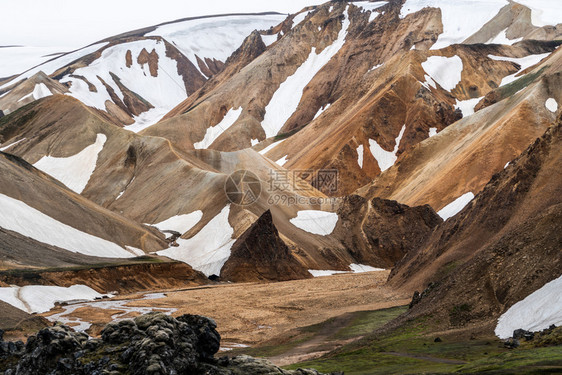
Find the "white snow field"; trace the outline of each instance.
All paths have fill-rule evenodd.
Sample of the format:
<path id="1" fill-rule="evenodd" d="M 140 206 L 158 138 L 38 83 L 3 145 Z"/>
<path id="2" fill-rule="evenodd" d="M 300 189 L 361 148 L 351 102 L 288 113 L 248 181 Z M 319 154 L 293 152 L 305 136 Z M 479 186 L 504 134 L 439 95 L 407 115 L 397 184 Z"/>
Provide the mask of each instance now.
<path id="1" fill-rule="evenodd" d="M 223 62 L 233 53 L 254 30 L 266 30 L 282 22 L 286 16 L 281 14 L 275 15 L 246 15 L 213 17 L 176 22 L 159 26 L 152 32 L 145 36 L 161 36 L 175 46 L 199 69 L 196 54 L 202 61 L 206 58 L 219 60 Z"/>
<path id="2" fill-rule="evenodd" d="M 553 324 L 557 326 L 562 325 L 562 276 L 546 284 L 541 288 L 537 290 L 524 299 L 511 306 L 498 320 L 495 333 L 499 338 L 504 339 L 512 337 L 514 329 L 523 329 L 536 332 L 546 328 Z"/>
<path id="3" fill-rule="evenodd" d="M 525 6 L 531 9 L 531 21 L 534 26 L 541 27 L 549 25 L 553 25 L 554 26 L 562 22 L 562 2 L 557 0 L 516 0 L 516 2 Z"/>
<path id="4" fill-rule="evenodd" d="M 440 8 L 442 15 L 443 33 L 439 35 L 438 39 L 431 49 L 441 49 L 453 44 L 461 43 L 479 30 L 498 13 L 501 8 L 508 4 L 508 0 L 457 0 L 453 1 L 449 0 L 406 0 L 401 10 L 400 17 L 403 18 L 426 7 Z"/>
<path id="5" fill-rule="evenodd" d="M 475 98 L 462 101 L 459 101 L 457 98 L 455 107 L 457 110 L 457 108 L 461 109 L 461 110 L 463 117 L 466 117 L 471 115 L 475 112 L 474 108 L 483 97 L 478 97 L 480 98 Z"/>
<path id="6" fill-rule="evenodd" d="M 302 210 L 297 212 L 297 217 L 290 219 L 291 224 L 300 229 L 307 232 L 324 236 L 332 233 L 339 219 L 337 213 L 314 210 Z"/>
<path id="7" fill-rule="evenodd" d="M 79 194 L 81 194 L 85 188 L 96 167 L 98 155 L 102 150 L 107 139 L 106 134 L 97 134 L 95 143 L 87 147 L 77 154 L 66 158 L 61 158 L 49 156 L 45 156 L 34 164 L 35 167 L 57 179 L 69 188 Z"/>
<path id="8" fill-rule="evenodd" d="M 526 69 L 539 63 L 543 59 L 547 57 L 551 53 L 545 53 L 543 54 L 531 55 L 521 58 L 514 58 L 501 56 L 489 55 L 487 56 L 492 60 L 513 62 L 520 65 L 520 70 L 514 74 L 504 77 L 501 82 L 500 87 L 508 84 L 520 78 L 521 77 L 516 77 L 520 72 Z"/>
<path id="9" fill-rule="evenodd" d="M 45 47 L 23 46 L 13 46 L 11 47 L 0 47 L 0 61 L 3 61 L 0 65 L 0 77 L 8 77 L 13 75 L 20 74 L 29 69 L 46 61 L 55 57 L 62 52 L 65 51 L 65 47 Z"/>
<path id="10" fill-rule="evenodd" d="M 548 98 L 545 103 L 545 107 L 550 111 L 554 113 L 558 110 L 558 104 L 554 98 Z"/>
<path id="11" fill-rule="evenodd" d="M 385 269 L 370 267 L 372 266 L 357 264 L 350 264 L 351 271 L 345 271 L 323 270 L 307 270 L 313 277 L 318 277 L 329 276 L 337 274 L 352 273 L 360 273 L 378 271 L 385 271 Z"/>
<path id="12" fill-rule="evenodd" d="M 19 75 L 10 81 L 1 86 L 0 89 L 7 87 L 21 80 L 29 78 L 41 71 L 48 75 L 52 74 L 58 69 L 67 65 L 75 60 L 94 52 L 108 44 L 109 43 L 98 43 L 64 55 L 62 55 L 33 68 Z"/>
<path id="13" fill-rule="evenodd" d="M 32 285 L 30 286 L 16 287 L 18 286 L 0 288 L 0 300 L 29 313 L 41 313 L 46 312 L 53 308 L 57 302 L 79 301 L 91 301 L 96 298 L 100 298 L 104 296 L 91 288 L 84 285 L 74 285 L 67 288 L 55 286 Z"/>
<path id="14" fill-rule="evenodd" d="M 188 214 L 178 215 L 169 218 L 161 222 L 153 224 L 145 224 L 157 227 L 160 231 L 169 230 L 177 232 L 183 234 L 191 229 L 201 220 L 203 216 L 203 212 L 201 210 L 197 210 Z"/>
<path id="15" fill-rule="evenodd" d="M 429 137 L 433 137 L 433 136 L 437 135 L 437 128 L 435 127 L 431 127 L 430 129 L 429 127 L 429 131 L 428 135 Z"/>
<path id="16" fill-rule="evenodd" d="M 223 266 L 230 256 L 230 250 L 235 241 L 232 237 L 234 231 L 229 222 L 228 218 L 230 211 L 230 205 L 227 205 L 195 235 L 188 239 L 177 239 L 179 246 L 157 252 L 157 254 L 187 263 L 193 268 L 204 273 L 207 276 L 214 275 L 219 275 Z"/>
<path id="17" fill-rule="evenodd" d="M 108 91 L 100 79 L 110 86 L 118 97 L 123 101 L 124 96 L 111 74 L 115 74 L 123 85 L 149 102 L 155 108 L 136 117 L 136 123 L 126 127 L 126 129 L 137 132 L 157 122 L 170 110 L 186 98 L 187 96 L 183 79 L 178 73 L 177 62 L 166 55 L 166 48 L 164 42 L 156 40 L 144 40 L 121 44 L 107 48 L 102 52 L 101 57 L 93 61 L 90 65 L 76 70 L 73 75 L 85 77 L 90 83 L 96 87 L 97 92 L 90 91 L 88 84 L 81 79 L 68 75 L 60 79 L 62 83 L 71 83 L 70 94 L 85 104 L 106 111 L 105 101 L 112 101 Z M 158 56 L 158 63 L 157 78 L 151 75 L 148 64 L 139 64 L 137 58 L 144 48 L 149 53 L 155 51 Z M 127 51 L 131 51 L 133 64 L 129 67 L 126 66 L 126 57 Z"/>
<path id="18" fill-rule="evenodd" d="M 262 122 L 262 126 L 266 134 L 266 138 L 276 135 L 285 123 L 296 110 L 301 100 L 304 89 L 314 77 L 337 53 L 345 43 L 345 40 L 350 23 L 347 10 L 343 13 L 345 17 L 337 38 L 332 44 L 324 49 L 321 53 L 317 54 L 315 46 L 313 47 L 306 61 L 298 68 L 294 74 L 290 76 L 282 83 L 274 94 L 265 109 L 266 113 Z"/>
<path id="19" fill-rule="evenodd" d="M 114 243 L 81 231 L 58 221 L 48 216 L 19 200 L 0 194 L 0 227 L 10 230 L 44 243 L 55 246 L 77 253 L 93 256 L 103 257 L 122 258 L 134 257 L 135 255 Z"/>
<path id="20" fill-rule="evenodd" d="M 441 56 L 430 56 L 426 61 L 421 64 L 425 72 L 430 76 L 433 81 L 437 82 L 443 89 L 450 91 L 454 89 L 461 80 L 461 75 L 463 68 L 463 63 L 459 56 L 454 56 L 449 58 Z M 432 81 L 428 80 L 428 84 L 432 84 Z M 437 88 L 433 85 L 434 88 Z"/>
<path id="21" fill-rule="evenodd" d="M 356 151 L 358 155 L 358 159 L 357 161 L 360 168 L 363 168 L 363 158 L 364 148 L 363 144 L 362 144 L 357 147 Z"/>
<path id="22" fill-rule="evenodd" d="M 475 196 L 472 192 L 469 192 L 464 194 L 455 200 L 444 207 L 436 213 L 444 220 L 448 220 L 447 219 L 454 216 L 462 210 Z"/>
<path id="23" fill-rule="evenodd" d="M 393 166 L 397 159 L 396 154 L 399 148 L 400 143 L 406 129 L 404 124 L 399 134 L 395 140 L 395 146 L 393 151 L 387 151 L 382 148 L 375 140 L 369 139 L 370 150 L 373 156 L 376 160 L 381 171 L 382 172 Z"/>
<path id="24" fill-rule="evenodd" d="M 236 122 L 242 113 L 243 108 L 239 107 L 238 109 L 230 109 L 221 121 L 217 125 L 207 128 L 207 130 L 203 140 L 194 144 L 194 149 L 206 149 L 222 134 Z"/>

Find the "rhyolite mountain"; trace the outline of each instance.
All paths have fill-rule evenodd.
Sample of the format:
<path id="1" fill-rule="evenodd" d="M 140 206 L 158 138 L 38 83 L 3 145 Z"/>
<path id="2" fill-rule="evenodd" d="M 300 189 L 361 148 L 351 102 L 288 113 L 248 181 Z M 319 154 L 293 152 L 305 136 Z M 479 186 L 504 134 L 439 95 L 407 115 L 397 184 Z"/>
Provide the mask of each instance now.
<path id="1" fill-rule="evenodd" d="M 534 202 L 520 204 L 530 197 L 509 194 L 543 175 L 558 178 L 548 152 L 536 151 L 544 144 L 554 145 L 562 95 L 562 19 L 558 4 L 549 11 L 529 6 L 527 1 L 481 0 L 476 7 L 469 1 L 392 0 L 388 1 L 331 1 L 288 16 L 271 13 L 184 19 L 115 36 L 54 59 L 0 83 L 0 159 L 0 256 L 4 269 L 113 263 L 129 257 L 169 258 L 189 264 L 190 282 L 205 282 L 203 275 L 228 281 L 272 281 L 311 277 L 310 270 L 337 271 L 395 267 L 389 284 L 410 292 L 421 289 L 446 269 L 479 260 L 495 246 L 488 237 L 509 229 L 509 237 L 547 263 L 552 249 L 535 245 L 559 227 L 559 186 L 539 185 Z M 496 313 L 558 276 L 554 270 L 530 283 L 502 286 L 506 298 Z M 475 263 L 454 276 L 468 280 L 487 268 Z M 535 227 L 528 237 L 522 228 L 534 220 L 551 220 L 555 224 Z M 537 168 L 524 166 L 524 160 L 545 157 Z M 507 254 L 498 253 L 498 268 L 506 266 Z M 250 201 L 233 201 L 230 188 Z M 453 295 L 457 289 L 448 286 L 439 293 Z M 43 277 L 41 282 L 57 284 L 56 279 Z"/>

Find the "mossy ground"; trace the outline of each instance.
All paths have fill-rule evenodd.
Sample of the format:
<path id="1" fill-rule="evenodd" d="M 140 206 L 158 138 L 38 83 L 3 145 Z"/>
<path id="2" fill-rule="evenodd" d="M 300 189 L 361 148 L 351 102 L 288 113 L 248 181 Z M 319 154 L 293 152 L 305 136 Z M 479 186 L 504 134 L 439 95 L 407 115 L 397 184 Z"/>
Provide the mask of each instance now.
<path id="1" fill-rule="evenodd" d="M 346 375 L 373 374 L 467 373 L 510 373 L 514 374 L 555 373 L 562 373 L 562 346 L 535 347 L 530 343 L 523 343 L 518 349 L 506 349 L 502 341 L 493 336 L 474 339 L 458 338 L 451 334 L 440 336 L 441 342 L 435 342 L 436 335 L 427 334 L 430 324 L 422 319 L 415 322 L 411 322 L 389 333 L 378 336 L 369 336 L 318 359 L 288 366 L 287 369 L 306 368 L 314 368 L 322 372 L 344 371 Z"/>
<path id="2" fill-rule="evenodd" d="M 465 373 L 530 374 L 562 373 L 562 346 L 536 347 L 540 342 L 523 342 L 518 349 L 506 349 L 502 341 L 492 335 L 482 335 L 470 340 L 467 335 L 457 336 L 453 333 L 439 334 L 440 341 L 435 342 L 438 335 L 426 333 L 432 331 L 433 320 L 429 318 L 417 319 L 389 332 L 378 335 L 371 333 L 405 311 L 407 307 L 403 306 L 384 310 L 355 312 L 348 324 L 332 333 L 330 340 L 339 339 L 343 341 L 354 338 L 364 337 L 321 358 L 284 367 L 288 369 L 307 368 L 314 368 L 322 372 L 344 371 L 346 375 L 373 374 Z M 287 336 L 280 344 L 247 349 L 242 352 L 255 356 L 271 357 L 280 355 L 311 339 L 326 326 L 330 324 L 331 320 L 322 323 L 299 329 L 297 333 Z"/>

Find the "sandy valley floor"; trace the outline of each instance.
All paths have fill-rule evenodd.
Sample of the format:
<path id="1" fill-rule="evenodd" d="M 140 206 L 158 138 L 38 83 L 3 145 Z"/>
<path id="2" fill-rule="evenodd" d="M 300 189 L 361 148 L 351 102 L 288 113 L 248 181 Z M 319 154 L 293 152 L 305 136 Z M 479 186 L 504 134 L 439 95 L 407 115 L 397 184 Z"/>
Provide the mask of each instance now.
<path id="1" fill-rule="evenodd" d="M 130 307 L 139 307 L 144 313 L 146 308 L 163 309 L 175 316 L 186 313 L 203 315 L 215 319 L 224 342 L 251 345 L 259 344 L 295 328 L 311 325 L 348 312 L 379 309 L 407 304 L 410 300 L 410 296 L 398 295 L 384 286 L 389 271 L 379 271 L 359 274 L 342 274 L 311 279 L 265 284 L 252 283 L 244 284 L 224 284 L 183 290 L 167 291 L 163 294 L 156 294 L 149 298 L 142 299 L 143 295 L 120 296 L 117 300 L 130 299 L 125 305 L 122 300 L 112 304 L 105 300 L 103 306 L 98 302 L 88 303 L 67 314 L 62 314 L 62 318 L 77 318 L 100 326 L 112 320 L 112 316 L 132 317 L 141 313 L 135 310 L 123 310 L 123 305 Z M 54 314 L 73 310 L 70 305 L 57 308 L 43 315 L 49 316 Z"/>

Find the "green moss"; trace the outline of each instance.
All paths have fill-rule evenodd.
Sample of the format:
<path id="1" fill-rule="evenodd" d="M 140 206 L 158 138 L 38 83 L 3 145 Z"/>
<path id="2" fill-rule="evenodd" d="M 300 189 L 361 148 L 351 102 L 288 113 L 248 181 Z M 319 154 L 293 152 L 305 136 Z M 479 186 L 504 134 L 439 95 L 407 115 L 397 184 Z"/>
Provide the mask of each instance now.
<path id="1" fill-rule="evenodd" d="M 540 76 L 541 76 L 544 70 L 550 66 L 546 65 L 538 71 L 534 73 L 530 73 L 525 75 L 521 77 L 515 81 L 502 87 L 498 89 L 499 98 L 498 101 L 511 96 L 523 89 L 536 80 Z"/>
<path id="2" fill-rule="evenodd" d="M 372 333 L 374 331 L 390 321 L 408 310 L 408 306 L 400 306 L 391 308 L 373 311 L 366 311 L 355 313 L 355 316 L 350 325 L 342 329 L 333 336 L 337 338 L 346 339 L 361 336 Z"/>

